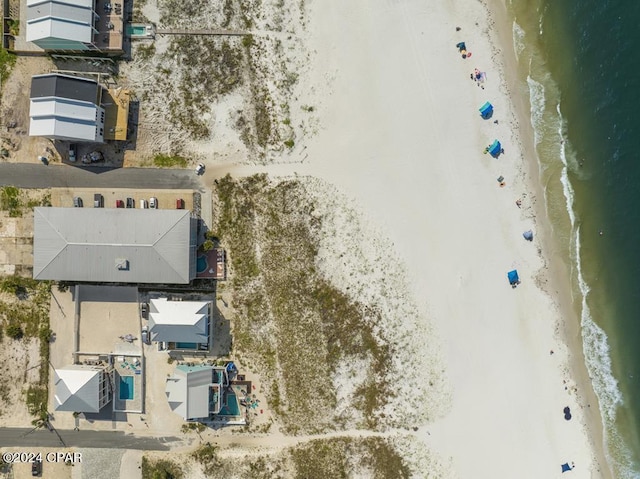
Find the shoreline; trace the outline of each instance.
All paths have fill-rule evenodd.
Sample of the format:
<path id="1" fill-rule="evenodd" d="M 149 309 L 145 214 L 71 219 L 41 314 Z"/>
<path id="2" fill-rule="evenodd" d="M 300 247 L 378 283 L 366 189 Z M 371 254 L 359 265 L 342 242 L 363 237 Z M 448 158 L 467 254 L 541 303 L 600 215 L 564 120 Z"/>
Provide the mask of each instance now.
<path id="1" fill-rule="evenodd" d="M 582 406 L 585 411 L 586 426 L 599 463 L 603 467 L 602 477 L 609 479 L 613 477 L 605 442 L 605 431 L 598 398 L 594 390 L 586 363 L 584 352 L 579 306 L 574 297 L 570 276 L 570 266 L 560 252 L 547 211 L 546 200 L 535 205 L 536 219 L 541 233 L 539 237 L 543 247 L 543 255 L 548 266 L 549 283 L 544 289 L 560 306 L 563 318 L 561 337 L 568 347 L 570 352 L 569 364 L 578 384 L 583 392 Z M 503 51 L 503 58 L 505 62 L 504 75 L 509 88 L 511 102 L 520 121 L 520 138 L 530 179 L 529 183 L 538 198 L 546 198 L 540 177 L 540 167 L 534 143 L 534 135 L 530 120 L 530 102 L 522 95 L 514 95 L 513 91 L 520 87 L 522 81 L 519 77 L 517 60 L 513 46 L 512 27 L 513 20 L 510 16 L 504 0 L 484 0 L 489 13 L 499 27 L 494 30 Z M 584 409 L 585 403 L 588 409 Z"/>
<path id="2" fill-rule="evenodd" d="M 297 164 L 213 166 L 206 171 L 207 180 L 226 171 L 242 175 L 261 171 L 275 176 L 310 175 L 334 185 L 385 236 L 405 265 L 414 298 L 426 323 L 435 327 L 438 342 L 424 347 L 442 348 L 446 371 L 453 390 L 449 412 L 420 428 L 417 435 L 462 477 L 507 477 L 515 467 L 529 471 L 520 477 L 559 477 L 559 464 L 575 460 L 577 477 L 612 477 L 603 444 L 603 423 L 584 360 L 580 327 L 566 259 L 562 257 L 548 217 L 534 148 L 528 96 L 514 93 L 521 91 L 508 14 L 502 2 L 488 0 L 469 6 L 444 4 L 424 6 L 420 1 L 376 7 L 361 0 L 347 6 L 334 2 L 309 5 L 309 50 L 315 52 L 300 96 L 317 111 L 321 126 L 313 136 L 302 140 L 290 154 L 308 158 Z M 502 141 L 507 153 L 496 161 L 480 152 L 493 135 Z M 478 119 L 477 109 L 487 99 L 495 105 L 500 125 Z M 468 81 L 475 66 L 488 72 L 489 79 L 482 91 Z M 523 284 L 512 292 L 503 273 L 518 267 Z M 462 60 L 453 45 L 465 39 L 473 51 L 472 59 Z M 532 245 L 523 241 L 520 233 L 533 225 L 536 237 Z M 561 412 L 570 403 L 575 418 L 566 427 Z M 499 189 L 494 179 L 505 174 L 507 186 Z M 512 202 L 519 197 L 525 200 L 520 211 Z M 380 39 L 379 28 L 388 28 L 386 39 Z"/>
<path id="3" fill-rule="evenodd" d="M 320 100 L 317 111 L 324 128 L 306 143 L 310 163 L 290 169 L 324 179 L 338 187 L 384 233 L 407 266 L 413 294 L 428 323 L 433 323 L 442 342 L 447 373 L 451 379 L 453 396 L 450 412 L 419 430 L 420 437 L 433 451 L 448 459 L 460 477 L 506 477 L 515 466 L 529 471 L 527 477 L 549 475 L 568 459 L 577 463 L 579 476 L 589 471 L 595 477 L 608 477 L 592 409 L 581 405 L 596 403 L 581 355 L 581 342 L 575 338 L 576 325 L 573 301 L 561 273 L 565 267 L 558 264 L 539 185 L 530 150 L 533 145 L 529 116 L 515 106 L 513 94 L 505 95 L 503 85 L 513 88 L 508 53 L 513 47 L 504 24 L 491 33 L 484 26 L 498 19 L 484 3 L 468 7 L 445 4 L 424 6 L 421 2 L 375 8 L 357 1 L 348 8 L 328 3 L 311 14 L 312 48 L 317 54 L 311 68 L 311 88 Z M 482 148 L 496 134 L 508 152 L 496 161 L 481 154 Z M 495 105 L 500 125 L 478 119 L 477 107 L 488 99 Z M 476 66 L 490 75 L 484 91 L 469 83 L 469 73 Z M 537 242 L 546 254 L 542 257 L 519 236 L 534 223 Z M 524 283 L 512 292 L 502 273 L 516 266 Z M 473 51 L 473 59 L 461 60 L 453 46 L 464 39 Z M 571 404 L 574 418 L 567 428 L 561 414 L 564 405 Z M 381 26 L 386 25 L 388 42 L 375 36 Z M 494 179 L 504 174 L 508 185 L 500 190 Z M 520 211 L 512 201 L 522 195 L 527 197 Z M 335 35 L 340 31 L 349 31 L 348 25 L 358 25 L 348 36 Z M 527 409 L 530 419 L 522 419 L 518 409 Z M 541 271 L 549 283 L 540 288 Z M 485 464 L 494 458 L 506 464 Z M 478 239 L 466 238 L 473 231 Z"/>

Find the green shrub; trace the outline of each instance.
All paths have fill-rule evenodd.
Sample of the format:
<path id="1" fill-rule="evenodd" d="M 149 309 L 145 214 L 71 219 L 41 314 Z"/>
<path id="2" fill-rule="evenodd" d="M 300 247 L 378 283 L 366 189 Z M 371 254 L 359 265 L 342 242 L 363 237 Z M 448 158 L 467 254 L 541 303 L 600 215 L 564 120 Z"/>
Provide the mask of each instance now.
<path id="1" fill-rule="evenodd" d="M 24 335 L 22 328 L 19 324 L 15 323 L 11 323 L 6 326 L 6 335 L 15 340 L 17 340 L 21 339 Z"/>
<path id="2" fill-rule="evenodd" d="M 206 240 L 202 245 L 202 250 L 206 252 L 211 250 L 214 248 L 214 244 L 213 241 L 209 240 Z"/>

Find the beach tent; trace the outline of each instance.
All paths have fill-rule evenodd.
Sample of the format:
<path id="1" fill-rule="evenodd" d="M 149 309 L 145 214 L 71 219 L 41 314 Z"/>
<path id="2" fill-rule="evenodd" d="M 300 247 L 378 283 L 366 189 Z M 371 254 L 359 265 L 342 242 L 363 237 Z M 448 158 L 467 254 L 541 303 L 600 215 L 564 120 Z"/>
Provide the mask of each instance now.
<path id="1" fill-rule="evenodd" d="M 567 463 L 561 465 L 562 471 L 562 473 L 567 472 L 572 470 L 572 467 Z"/>
<path id="2" fill-rule="evenodd" d="M 485 102 L 484 104 L 479 110 L 483 119 L 490 119 L 493 113 L 493 107 L 490 102 Z"/>
<path id="3" fill-rule="evenodd" d="M 523 237 L 528 241 L 532 241 L 533 239 L 533 232 L 530 230 L 523 232 Z"/>
<path id="4" fill-rule="evenodd" d="M 500 143 L 498 140 L 494 140 L 494 142 L 489 146 L 487 151 L 491 154 L 492 157 L 497 158 L 500 154 L 502 152 L 502 148 Z"/>
<path id="5" fill-rule="evenodd" d="M 508 278 L 511 285 L 514 286 L 518 284 L 520 282 L 517 270 L 513 270 L 509 272 L 508 273 Z"/>

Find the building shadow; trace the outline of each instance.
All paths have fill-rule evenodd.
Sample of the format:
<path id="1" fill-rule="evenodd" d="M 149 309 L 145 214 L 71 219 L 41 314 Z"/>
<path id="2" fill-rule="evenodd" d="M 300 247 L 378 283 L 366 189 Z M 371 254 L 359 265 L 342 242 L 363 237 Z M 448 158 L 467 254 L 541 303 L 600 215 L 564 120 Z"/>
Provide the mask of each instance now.
<path id="1" fill-rule="evenodd" d="M 230 355 L 232 344 L 231 328 L 230 321 L 223 314 L 214 302 L 212 305 L 211 332 L 212 337 L 210 349 L 210 354 L 215 357 L 225 357 Z"/>
<path id="2" fill-rule="evenodd" d="M 129 103 L 129 111 L 127 131 L 127 140 L 124 144 L 123 149 L 130 151 L 136 151 L 138 132 L 138 128 L 140 113 L 140 102 L 136 97 L 132 97 Z"/>

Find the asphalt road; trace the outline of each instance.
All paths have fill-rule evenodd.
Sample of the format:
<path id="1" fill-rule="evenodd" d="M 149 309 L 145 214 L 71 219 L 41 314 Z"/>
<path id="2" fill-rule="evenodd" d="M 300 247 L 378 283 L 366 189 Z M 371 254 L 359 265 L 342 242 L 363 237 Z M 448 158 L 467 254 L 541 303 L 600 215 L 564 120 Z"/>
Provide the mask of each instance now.
<path id="1" fill-rule="evenodd" d="M 0 186 L 13 186 L 25 188 L 73 187 L 96 188 L 100 187 L 107 188 L 173 189 L 183 189 L 204 190 L 201 178 L 196 175 L 193 169 L 120 168 L 83 167 L 66 165 L 49 165 L 25 163 L 0 163 Z"/>
<path id="2" fill-rule="evenodd" d="M 172 443 L 182 442 L 179 437 L 165 437 L 157 438 L 145 436 L 137 436 L 118 431 L 61 430 L 51 431 L 47 429 L 19 428 L 0 428 L 0 447 L 44 447 L 51 448 L 72 447 L 95 448 L 154 450 L 166 451 L 170 449 Z"/>

